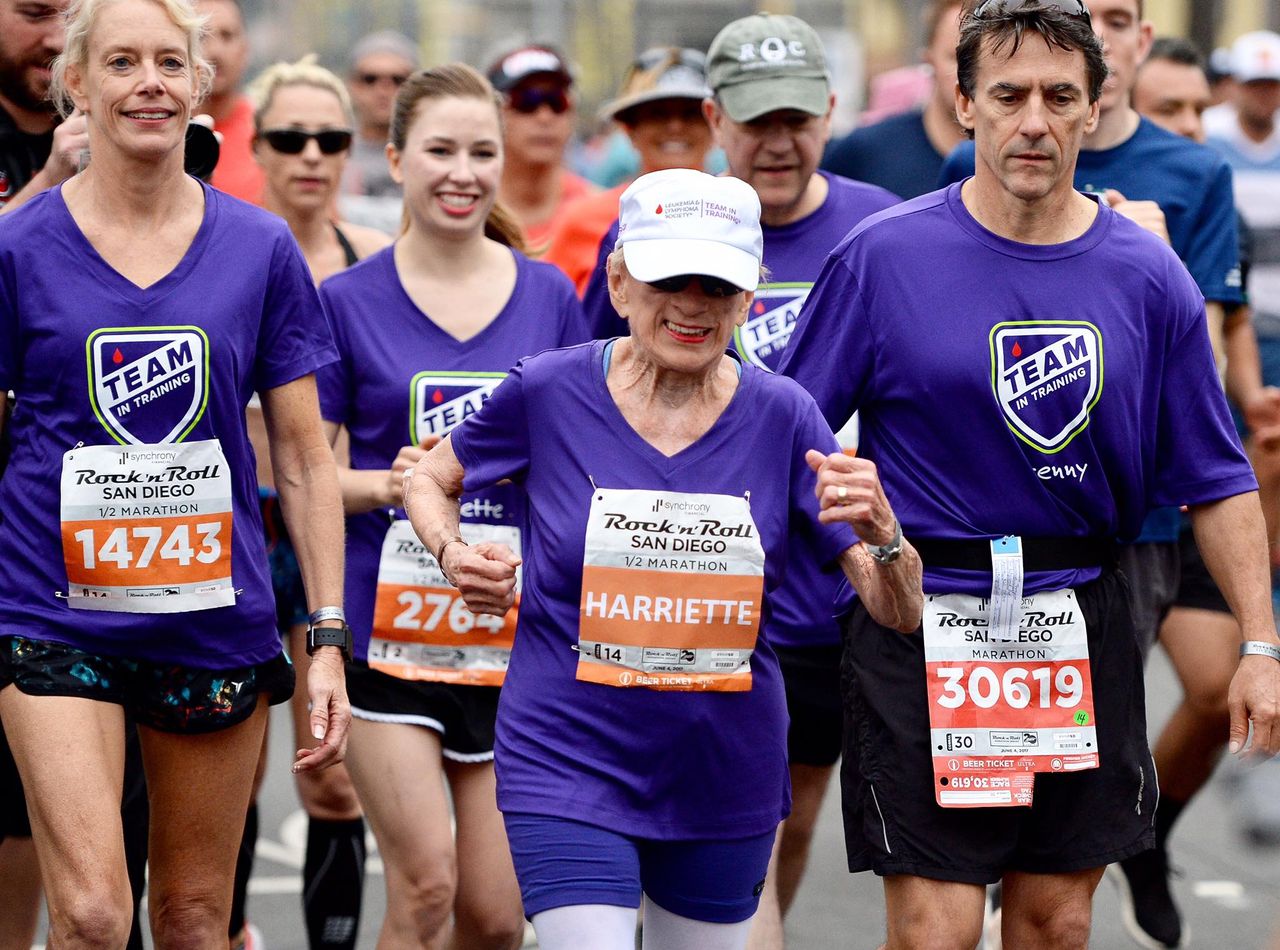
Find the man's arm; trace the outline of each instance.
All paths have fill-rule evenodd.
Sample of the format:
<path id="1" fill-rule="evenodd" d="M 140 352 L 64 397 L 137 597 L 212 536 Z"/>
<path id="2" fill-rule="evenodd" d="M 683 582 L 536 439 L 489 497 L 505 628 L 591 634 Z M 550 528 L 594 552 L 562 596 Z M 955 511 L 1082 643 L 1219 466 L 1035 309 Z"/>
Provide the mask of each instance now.
<path id="1" fill-rule="evenodd" d="M 1190 517 L 1201 556 L 1240 625 L 1243 641 L 1260 641 L 1280 647 L 1272 610 L 1267 542 L 1257 492 L 1249 492 L 1206 504 L 1190 506 Z M 1280 750 L 1280 663 L 1268 656 L 1251 655 L 1242 657 L 1229 689 L 1230 751 L 1235 754 L 1244 748 L 1250 722 L 1253 728 L 1253 749 L 1257 754 L 1274 755 Z"/>
<path id="2" fill-rule="evenodd" d="M 44 167 L 21 189 L 0 208 L 0 215 L 9 213 L 41 192 L 66 180 L 78 171 L 81 154 L 89 148 L 86 117 L 76 111 L 54 130 L 52 149 Z"/>

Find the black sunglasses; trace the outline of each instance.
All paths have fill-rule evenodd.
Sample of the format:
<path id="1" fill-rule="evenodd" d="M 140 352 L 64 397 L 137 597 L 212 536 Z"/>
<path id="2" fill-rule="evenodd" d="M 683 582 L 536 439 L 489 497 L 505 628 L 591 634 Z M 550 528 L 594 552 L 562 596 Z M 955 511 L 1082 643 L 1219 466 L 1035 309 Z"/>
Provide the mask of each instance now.
<path id="1" fill-rule="evenodd" d="M 971 15 L 975 19 L 982 19 L 989 15 L 1000 16 L 1009 16 L 1024 10 L 1029 7 L 1055 9 L 1069 16 L 1080 17 L 1091 24 L 1091 14 L 1083 0 L 986 0 L 976 7 Z M 995 7 L 1002 8 L 996 13 Z"/>
<path id="2" fill-rule="evenodd" d="M 507 104 L 517 112 L 524 114 L 534 114 L 541 106 L 546 105 L 557 115 L 565 113 L 570 105 L 568 96 L 564 89 L 535 87 L 523 88 L 517 87 L 507 93 Z"/>
<path id="3" fill-rule="evenodd" d="M 272 149 L 280 153 L 292 155 L 300 154 L 311 139 L 315 140 L 321 152 L 326 155 L 333 155 L 347 150 L 351 145 L 353 134 L 349 129 L 327 129 L 315 132 L 292 129 L 272 129 L 261 132 L 260 137 L 264 139 Z"/>
<path id="4" fill-rule="evenodd" d="M 361 73 L 356 77 L 360 83 L 366 86 L 373 86 L 383 81 L 388 81 L 397 87 L 401 86 L 409 78 L 409 74 L 405 73 L 380 74 L 378 73 Z"/>
<path id="5" fill-rule="evenodd" d="M 684 274 L 645 283 L 663 293 L 676 294 L 687 289 L 694 280 L 698 281 L 705 295 L 715 298 L 726 298 L 742 293 L 743 289 L 721 278 L 705 275 Z"/>

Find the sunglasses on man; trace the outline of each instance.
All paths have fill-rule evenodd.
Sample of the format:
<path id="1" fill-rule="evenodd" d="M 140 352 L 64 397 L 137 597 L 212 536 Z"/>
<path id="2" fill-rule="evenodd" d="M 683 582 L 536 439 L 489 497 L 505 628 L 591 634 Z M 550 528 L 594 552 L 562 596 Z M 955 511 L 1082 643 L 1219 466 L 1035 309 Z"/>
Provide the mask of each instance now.
<path id="1" fill-rule="evenodd" d="M 382 82 L 389 82 L 394 86 L 399 87 L 408 80 L 410 74 L 406 73 L 393 73 L 389 74 L 381 73 L 373 73 L 363 72 L 356 76 L 357 81 L 365 86 L 372 87 Z"/>
<path id="2" fill-rule="evenodd" d="M 310 140 L 315 140 L 322 154 L 333 155 L 346 151 L 351 145 L 353 134 L 351 130 L 343 129 L 326 129 L 315 132 L 293 129 L 271 129 L 260 132 L 260 136 L 273 150 L 282 154 L 295 155 L 300 154 L 306 147 Z"/>
<path id="3" fill-rule="evenodd" d="M 535 87 L 517 87 L 507 92 L 507 104 L 515 111 L 522 114 L 533 114 L 546 104 L 557 116 L 564 113 L 571 107 L 567 92 L 561 88 Z"/>
<path id="4" fill-rule="evenodd" d="M 1090 11 L 1083 0 L 985 0 L 976 7 L 971 15 L 974 19 L 997 18 L 1003 16 L 1009 16 L 1022 12 L 1033 12 L 1037 9 L 1055 9 L 1069 16 L 1080 17 L 1091 23 Z"/>

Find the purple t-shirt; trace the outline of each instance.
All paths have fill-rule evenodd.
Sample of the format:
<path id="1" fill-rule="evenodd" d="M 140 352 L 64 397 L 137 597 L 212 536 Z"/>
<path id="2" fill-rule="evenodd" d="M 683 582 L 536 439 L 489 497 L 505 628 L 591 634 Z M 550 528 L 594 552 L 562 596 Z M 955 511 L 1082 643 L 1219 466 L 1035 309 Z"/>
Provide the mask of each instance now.
<path id="1" fill-rule="evenodd" d="M 826 564 L 857 540 L 848 528 L 817 523 L 813 475 L 803 459 L 806 448 L 833 451 L 836 443 L 809 396 L 792 383 L 747 364 L 731 402 L 708 432 L 687 449 L 667 458 L 640 437 L 624 419 L 607 388 L 602 360 L 604 341 L 527 358 L 451 437 L 470 491 L 509 477 L 525 486 L 530 500 L 523 594 L 514 650 L 499 706 L 496 746 L 499 807 L 505 811 L 563 815 L 635 836 L 661 839 L 743 837 L 769 832 L 788 810 L 785 698 L 775 656 L 766 638 L 759 637 L 752 662 L 753 686 L 746 692 L 668 692 L 601 685 L 575 680 L 586 524 L 594 487 L 749 496 L 750 509 L 765 553 L 765 630 L 771 596 L 782 580 L 790 534 L 804 534 Z"/>
<path id="2" fill-rule="evenodd" d="M 820 171 L 828 186 L 828 195 L 822 206 L 810 215 L 784 226 L 763 226 L 764 264 L 769 270 L 769 281 L 761 284 L 746 323 L 734 332 L 734 348 L 752 364 L 775 372 L 800 313 L 827 254 L 865 217 L 898 204 L 898 197 L 881 188 Z M 773 613 L 768 635 L 773 643 L 787 648 L 840 644 L 840 632 L 831 610 L 841 581 L 838 575 L 819 572 L 814 554 L 798 540 L 791 546 L 789 581 L 773 597 Z M 603 265 L 617 238 L 616 223 L 602 244 L 600 260 L 583 302 L 598 337 L 627 335 L 630 331 L 609 303 Z M 832 426 L 838 430 L 846 419 Z"/>
<path id="3" fill-rule="evenodd" d="M 1164 243 L 1104 206 L 1081 237 L 1058 245 L 1026 245 L 1004 239 L 983 228 L 964 207 L 958 183 L 868 219 L 831 253 L 809 301 L 780 370 L 808 388 L 830 421 L 860 411 L 860 454 L 874 461 L 908 538 L 1079 537 L 1132 539 L 1149 507 L 1209 502 L 1257 488 L 1238 441 L 1214 367 L 1200 292 L 1177 257 Z M 926 564 L 925 591 L 990 594 L 990 574 L 932 570 Z M 1097 575 L 1097 569 L 1027 575 L 1026 593 L 1071 586 Z"/>
<path id="4" fill-rule="evenodd" d="M 258 502 L 255 458 L 247 435 L 243 410 L 253 393 L 287 384 L 336 359 L 331 336 L 304 260 L 286 226 L 278 218 L 206 186 L 204 219 L 189 249 L 170 274 L 143 290 L 112 269 L 83 236 L 56 187 L 0 222 L 0 390 L 13 389 L 17 397 L 10 428 L 13 455 L 0 483 L 0 549 L 9 553 L 0 559 L 0 634 L 65 642 L 85 651 L 216 669 L 264 662 L 281 652 Z M 60 472 L 63 454 L 76 446 L 191 442 L 218 439 L 230 470 L 232 501 L 232 579 L 238 594 L 235 605 L 168 615 L 74 610 L 59 596 L 69 588 L 60 534 Z M 121 373 L 112 362 L 137 369 Z"/>
<path id="5" fill-rule="evenodd" d="M 461 420 L 476 411 L 501 378 L 521 357 L 550 348 L 579 343 L 589 338 L 572 284 L 552 265 L 532 261 L 513 250 L 518 275 L 511 296 L 494 320 L 478 334 L 461 342 L 438 327 L 406 294 L 397 271 L 391 247 L 324 281 L 319 294 L 331 319 L 340 359 L 318 374 L 322 416 L 349 430 L 351 467 L 358 469 L 389 469 L 402 446 L 420 443 L 427 435 L 444 435 Z M 357 657 L 366 660 L 371 633 L 380 553 L 391 520 L 387 509 L 348 516 L 345 603 Z M 463 497 L 463 520 L 522 528 L 525 520 L 524 494 L 514 485 L 500 485 Z"/>

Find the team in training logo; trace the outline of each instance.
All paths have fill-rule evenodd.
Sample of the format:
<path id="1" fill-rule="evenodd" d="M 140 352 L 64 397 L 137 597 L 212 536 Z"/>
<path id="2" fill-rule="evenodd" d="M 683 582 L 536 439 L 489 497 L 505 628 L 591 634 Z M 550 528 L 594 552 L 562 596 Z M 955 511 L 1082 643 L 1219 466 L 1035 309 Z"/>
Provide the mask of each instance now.
<path id="1" fill-rule="evenodd" d="M 735 347 L 745 358 L 758 367 L 776 372 L 787 344 L 797 323 L 800 311 L 812 287 L 812 282 L 762 284 L 758 289 L 744 324 L 734 330 Z"/>
<path id="2" fill-rule="evenodd" d="M 122 444 L 152 444 L 182 442 L 202 416 L 208 400 L 209 342 L 203 330 L 192 326 L 109 328 L 93 332 L 86 342 L 89 394 L 96 417 L 116 441 Z"/>
<path id="3" fill-rule="evenodd" d="M 463 420 L 478 410 L 506 374 L 501 372 L 427 372 L 414 375 L 410 388 L 410 443 L 418 446 L 428 436 L 444 436 Z"/>
<path id="4" fill-rule="evenodd" d="M 1101 335 L 1093 324 L 1077 321 L 1022 321 L 998 323 L 991 331 L 992 382 L 997 400 L 1012 431 L 1024 442 L 1046 455 L 1060 452 L 1088 425 L 1091 411 L 1101 396 L 1103 381 L 1103 351 Z"/>

